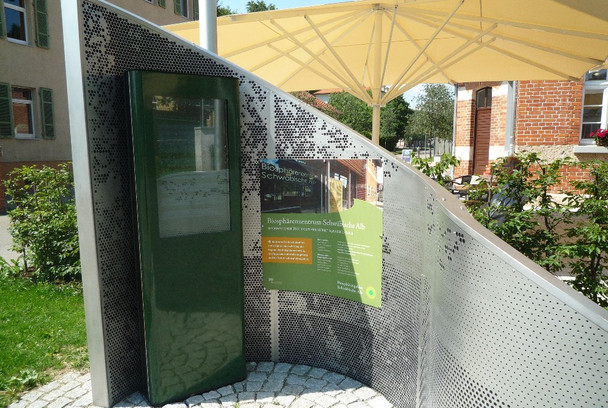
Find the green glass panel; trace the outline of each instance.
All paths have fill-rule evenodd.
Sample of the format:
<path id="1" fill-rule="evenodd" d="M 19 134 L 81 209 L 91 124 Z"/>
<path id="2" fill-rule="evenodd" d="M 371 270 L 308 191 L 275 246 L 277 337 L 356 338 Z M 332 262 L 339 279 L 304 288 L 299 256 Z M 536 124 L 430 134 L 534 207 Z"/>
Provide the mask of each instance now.
<path id="1" fill-rule="evenodd" d="M 136 204 L 141 268 L 149 399 L 155 406 L 239 381 L 245 377 L 242 247 L 238 115 L 238 83 L 236 79 L 147 72 L 130 72 L 129 77 L 133 134 Z"/>

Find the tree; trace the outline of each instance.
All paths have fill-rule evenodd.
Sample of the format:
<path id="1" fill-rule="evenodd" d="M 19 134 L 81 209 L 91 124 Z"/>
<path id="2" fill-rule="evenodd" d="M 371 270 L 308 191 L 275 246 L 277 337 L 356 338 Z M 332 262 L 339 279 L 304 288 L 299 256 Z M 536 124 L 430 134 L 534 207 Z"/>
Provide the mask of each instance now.
<path id="1" fill-rule="evenodd" d="M 454 98 L 451 92 L 443 84 L 423 84 L 423 93 L 416 98 L 417 107 L 409 123 L 407 134 L 413 138 L 427 137 L 434 140 L 438 139 L 448 141 L 452 139 Z"/>
<path id="2" fill-rule="evenodd" d="M 372 108 L 361 100 L 346 92 L 341 92 L 330 95 L 329 104 L 338 110 L 343 114 L 339 120 L 354 130 L 371 139 L 372 129 Z M 399 97 L 389 102 L 381 111 L 380 140 L 380 145 L 389 150 L 393 150 L 398 140 L 403 137 L 409 116 L 412 111 L 409 107 L 409 105 L 403 98 Z"/>
<path id="3" fill-rule="evenodd" d="M 276 10 L 276 6 L 270 2 L 267 6 L 264 0 L 257 0 L 255 1 L 251 0 L 249 1 L 248 1 L 246 6 L 247 10 L 248 13 L 257 12 L 261 11 Z"/>
<path id="4" fill-rule="evenodd" d="M 232 10 L 231 8 L 227 6 L 223 6 L 221 2 L 218 2 L 217 7 L 217 14 L 218 18 L 220 16 L 235 14 L 237 13 L 236 10 Z M 197 1 L 199 0 L 194 0 Z"/>

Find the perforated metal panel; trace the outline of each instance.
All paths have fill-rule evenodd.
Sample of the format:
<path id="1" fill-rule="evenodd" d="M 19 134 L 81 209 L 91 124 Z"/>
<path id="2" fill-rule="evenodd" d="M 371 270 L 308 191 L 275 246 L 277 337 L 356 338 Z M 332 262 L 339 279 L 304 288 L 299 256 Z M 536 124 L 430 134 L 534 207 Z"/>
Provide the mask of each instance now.
<path id="1" fill-rule="evenodd" d="M 123 73 L 133 69 L 239 77 L 240 85 L 242 152 L 242 190 L 246 334 L 246 355 L 249 360 L 277 360 L 316 366 L 349 375 L 377 389 L 398 407 L 601 407 L 608 399 L 608 354 L 607 314 L 522 259 L 468 217 L 460 204 L 389 154 L 320 113 L 249 74 L 101 1 L 86 0 L 78 3 L 81 15 L 92 193 L 99 270 L 87 270 L 85 279 L 100 279 L 102 325 L 110 404 L 144 387 L 139 282 L 132 220 L 129 140 Z M 383 304 L 381 310 L 325 295 L 294 292 L 269 292 L 263 288 L 260 237 L 259 158 L 332 159 L 333 158 L 383 158 L 384 170 Z"/>

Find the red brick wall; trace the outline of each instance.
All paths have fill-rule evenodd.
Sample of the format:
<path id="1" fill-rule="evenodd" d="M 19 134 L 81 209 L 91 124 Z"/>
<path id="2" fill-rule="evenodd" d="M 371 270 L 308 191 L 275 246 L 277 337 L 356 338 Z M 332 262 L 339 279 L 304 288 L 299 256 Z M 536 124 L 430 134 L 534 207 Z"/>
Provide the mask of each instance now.
<path id="1" fill-rule="evenodd" d="M 577 82 L 573 81 L 520 81 L 518 87 L 516 121 L 516 145 L 527 145 L 531 146 L 546 145 L 578 145 L 582 104 L 582 80 Z"/>
<path id="2" fill-rule="evenodd" d="M 455 139 L 455 146 L 472 146 L 474 137 L 475 115 L 475 100 L 462 100 L 457 102 L 456 130 Z M 465 160 L 461 157 L 460 165 L 455 168 L 454 173 L 455 177 L 466 174 L 471 174 L 473 170 L 473 162 L 470 160 Z"/>

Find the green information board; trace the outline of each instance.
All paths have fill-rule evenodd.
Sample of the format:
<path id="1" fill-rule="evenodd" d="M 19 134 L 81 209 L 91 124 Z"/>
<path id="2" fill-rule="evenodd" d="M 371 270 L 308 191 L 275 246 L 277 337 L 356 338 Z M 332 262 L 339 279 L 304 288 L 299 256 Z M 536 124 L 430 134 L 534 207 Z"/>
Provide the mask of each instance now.
<path id="1" fill-rule="evenodd" d="M 262 198 L 262 246 L 264 277 L 264 285 L 268 289 L 304 291 L 331 295 L 360 302 L 375 307 L 381 307 L 382 234 L 381 165 L 380 160 L 263 160 L 260 167 Z"/>
<path id="2" fill-rule="evenodd" d="M 155 406 L 241 380 L 245 377 L 243 287 L 238 108 L 238 83 L 237 79 L 136 71 L 128 75 L 132 124 L 136 203 L 142 284 L 148 388 L 148 398 Z"/>

